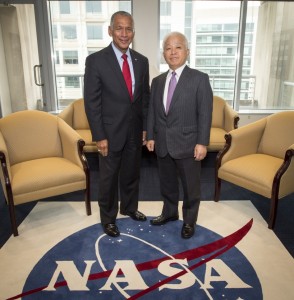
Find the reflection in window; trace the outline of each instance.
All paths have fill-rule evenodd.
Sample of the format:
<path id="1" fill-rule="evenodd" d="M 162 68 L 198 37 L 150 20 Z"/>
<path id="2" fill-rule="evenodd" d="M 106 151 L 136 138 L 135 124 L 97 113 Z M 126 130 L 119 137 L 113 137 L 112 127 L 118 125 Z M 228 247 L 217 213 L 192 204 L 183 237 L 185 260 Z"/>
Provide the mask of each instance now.
<path id="1" fill-rule="evenodd" d="M 62 38 L 65 39 L 76 39 L 77 37 L 76 26 L 74 25 L 63 25 L 61 26 Z"/>
<path id="2" fill-rule="evenodd" d="M 294 109 L 294 63 L 293 48 L 294 26 L 293 18 L 294 10 L 294 2 L 270 1 L 264 1 L 256 7 L 256 14 L 252 14 L 254 5 L 254 1 L 250 1 L 250 6 L 247 12 L 247 17 L 248 21 L 255 17 L 255 22 L 256 26 L 254 34 L 246 26 L 246 38 L 248 30 L 250 33 L 250 37 L 255 39 L 255 47 L 252 56 L 254 63 L 253 68 L 250 70 L 255 77 L 254 101 L 252 104 L 252 108 L 271 109 Z"/>
<path id="3" fill-rule="evenodd" d="M 162 24 L 160 30 L 160 38 L 162 41 L 166 34 L 168 34 L 170 31 L 171 33 L 171 25 L 169 24 Z M 162 46 L 161 44 L 160 46 Z"/>
<path id="4" fill-rule="evenodd" d="M 102 26 L 101 24 L 96 24 L 90 23 L 92 24 L 87 24 L 87 38 L 88 40 L 92 40 L 103 39 Z"/>
<path id="5" fill-rule="evenodd" d="M 160 4 L 160 12 L 161 16 L 171 16 L 171 2 L 169 1 L 161 1 Z"/>
<path id="6" fill-rule="evenodd" d="M 59 1 L 60 13 L 61 14 L 70 14 L 70 2 L 68 1 Z"/>
<path id="7" fill-rule="evenodd" d="M 237 34 L 235 35 L 225 35 L 223 38 L 223 42 L 226 43 L 232 43 L 236 44 L 238 42 L 238 38 Z"/>
<path id="8" fill-rule="evenodd" d="M 78 64 L 78 51 L 74 51 L 74 50 L 72 51 L 63 51 L 63 63 L 66 64 Z"/>
<path id="9" fill-rule="evenodd" d="M 86 12 L 89 13 L 94 14 L 101 13 L 102 9 L 102 5 L 101 1 L 86 1 Z"/>
<path id="10" fill-rule="evenodd" d="M 293 19 L 294 9 L 294 2 L 282 1 L 200 1 L 160 0 L 160 35 L 161 41 L 170 27 L 186 34 L 190 47 L 190 56 L 189 65 L 204 72 L 209 74 L 214 94 L 224 97 L 228 102 L 233 103 L 234 97 L 238 107 L 242 109 L 294 109 L 294 64 L 293 47 L 294 25 Z M 238 58 L 237 51 L 242 46 L 242 69 L 239 73 L 240 81 L 234 79 L 237 73 Z M 190 34 L 178 20 L 190 17 L 193 30 Z M 245 27 L 244 44 L 240 45 L 239 31 L 242 27 L 240 22 L 241 18 L 245 19 Z M 166 18 L 165 8 L 168 2 L 171 6 L 171 18 Z M 166 63 L 161 58 L 160 71 L 164 72 L 167 68 Z M 187 1 L 192 5 L 188 13 L 185 8 Z M 240 82 L 240 91 L 235 88 L 234 82 Z M 247 11 L 247 16 L 240 16 L 241 11 Z M 247 6 L 247 10 L 241 10 L 241 4 Z"/>
<path id="11" fill-rule="evenodd" d="M 55 24 L 53 25 L 52 26 L 52 35 L 54 39 L 58 39 L 57 25 Z"/>
<path id="12" fill-rule="evenodd" d="M 118 10 L 122 11 L 131 12 L 131 1 L 118 1 L 119 8 Z"/>
<path id="13" fill-rule="evenodd" d="M 54 60 L 55 60 L 55 64 L 60 64 L 59 51 L 55 51 Z"/>
<path id="14" fill-rule="evenodd" d="M 79 77 L 71 76 L 66 76 L 65 78 L 64 76 L 65 82 L 65 87 L 70 88 L 80 88 L 80 82 Z"/>
<path id="15" fill-rule="evenodd" d="M 227 24 L 223 24 L 223 31 L 231 31 L 238 32 L 239 26 L 239 24 L 237 23 L 232 23 L 234 24 L 230 23 L 229 23 Z"/>

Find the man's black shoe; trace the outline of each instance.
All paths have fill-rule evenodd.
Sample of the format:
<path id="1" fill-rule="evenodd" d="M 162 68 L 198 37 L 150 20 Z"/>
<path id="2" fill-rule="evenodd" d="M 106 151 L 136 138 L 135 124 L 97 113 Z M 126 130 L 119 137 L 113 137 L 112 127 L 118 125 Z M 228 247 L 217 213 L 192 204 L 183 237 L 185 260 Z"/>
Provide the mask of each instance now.
<path id="1" fill-rule="evenodd" d="M 117 237 L 121 234 L 120 233 L 117 226 L 113 223 L 110 223 L 103 225 L 103 229 L 106 234 L 112 237 Z"/>
<path id="2" fill-rule="evenodd" d="M 175 221 L 179 219 L 179 217 L 177 214 L 176 216 L 166 217 L 162 215 L 159 216 L 154 218 L 155 219 L 150 220 L 150 223 L 153 225 L 162 225 L 166 223 L 171 221 Z"/>
<path id="3" fill-rule="evenodd" d="M 126 215 L 131 217 L 133 220 L 140 221 L 146 221 L 147 219 L 145 215 L 139 211 L 134 211 L 136 212 L 129 212 L 123 213 L 121 212 L 122 215 Z"/>
<path id="4" fill-rule="evenodd" d="M 181 232 L 181 234 L 182 238 L 187 239 L 191 238 L 194 234 L 195 230 L 194 229 L 194 225 L 185 224 L 184 222 Z"/>

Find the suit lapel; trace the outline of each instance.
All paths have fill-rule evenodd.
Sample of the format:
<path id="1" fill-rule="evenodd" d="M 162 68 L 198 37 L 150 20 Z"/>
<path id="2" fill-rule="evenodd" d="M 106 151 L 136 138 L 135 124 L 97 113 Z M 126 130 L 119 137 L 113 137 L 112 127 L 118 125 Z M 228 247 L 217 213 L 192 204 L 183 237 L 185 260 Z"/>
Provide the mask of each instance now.
<path id="1" fill-rule="evenodd" d="M 162 74 L 162 75 L 159 79 L 159 90 L 160 100 L 159 98 L 160 103 L 159 105 L 162 112 L 165 117 L 166 115 L 166 113 L 163 101 L 164 94 L 164 90 L 167 76 L 168 74 L 168 70 L 167 72 Z"/>
<path id="2" fill-rule="evenodd" d="M 122 87 L 127 93 L 128 94 L 127 86 L 126 86 L 124 78 L 119 64 L 117 60 L 117 58 L 112 48 L 111 44 L 110 44 L 107 49 L 109 51 L 105 52 L 107 53 L 107 60 L 109 64 L 109 65 L 113 71 L 115 77 L 119 83 Z"/>
<path id="3" fill-rule="evenodd" d="M 184 68 L 177 84 L 172 98 L 171 104 L 169 110 L 171 110 L 174 105 L 174 104 L 177 100 L 181 94 L 184 90 L 184 86 L 185 82 L 189 80 L 189 69 L 186 65 L 185 68 Z"/>
<path id="4" fill-rule="evenodd" d="M 134 74 L 135 80 L 135 88 L 133 98 L 134 101 L 136 101 L 136 97 L 138 86 L 138 84 L 136 84 L 137 80 L 140 80 L 138 79 L 139 77 L 139 64 L 140 62 L 138 58 L 132 49 L 130 49 L 130 51 L 133 67 Z"/>

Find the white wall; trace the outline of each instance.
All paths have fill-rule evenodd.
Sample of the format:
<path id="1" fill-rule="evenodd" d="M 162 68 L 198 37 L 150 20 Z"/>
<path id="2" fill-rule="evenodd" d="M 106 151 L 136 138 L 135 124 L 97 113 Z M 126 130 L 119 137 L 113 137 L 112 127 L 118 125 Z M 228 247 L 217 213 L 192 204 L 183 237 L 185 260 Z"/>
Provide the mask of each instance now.
<path id="1" fill-rule="evenodd" d="M 4 116 L 10 113 L 11 113 L 11 109 L 10 94 L 8 78 L 7 71 L 6 61 L 5 57 L 4 44 L 3 39 L 1 21 L 0 23 L 0 64 L 1 68 L 0 77 L 0 100 L 2 116 Z"/>
<path id="2" fill-rule="evenodd" d="M 133 44 L 133 48 L 137 51 L 148 57 L 149 61 L 150 69 L 150 80 L 159 74 L 159 68 L 160 54 L 158 50 L 159 48 L 159 0 L 133 0 L 133 15 L 135 23 L 135 36 Z"/>
<path id="3" fill-rule="evenodd" d="M 5 97 L 2 108 L 3 116 L 7 115 L 8 113 L 27 109 L 27 105 L 25 95 L 25 88 L 23 66 L 23 62 L 21 52 L 21 44 L 20 40 L 18 22 L 17 17 L 16 8 L 12 6 L 6 7 L 0 7 L 0 20 L 2 31 L 2 50 L 4 54 L 4 58 L 6 63 L 6 75 L 7 80 L 4 84 L 3 91 L 1 88 L 0 93 L 5 92 Z M 9 100 L 8 95 L 10 95 Z"/>

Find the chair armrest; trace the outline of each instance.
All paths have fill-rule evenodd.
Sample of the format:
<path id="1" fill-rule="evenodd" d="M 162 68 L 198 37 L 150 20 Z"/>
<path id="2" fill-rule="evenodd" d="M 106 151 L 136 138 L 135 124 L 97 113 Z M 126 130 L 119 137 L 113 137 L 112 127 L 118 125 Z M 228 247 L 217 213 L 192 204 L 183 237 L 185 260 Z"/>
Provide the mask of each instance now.
<path id="1" fill-rule="evenodd" d="M 6 166 L 7 164 L 8 176 L 11 177 L 10 170 L 10 163 L 7 147 L 3 136 L 1 132 L 0 133 L 0 151 L 2 154 L 1 153 L 1 158 L 4 157 L 5 161 Z M 2 160 L 1 163 L 2 165 Z"/>
<path id="2" fill-rule="evenodd" d="M 273 196 L 281 198 L 285 196 L 294 192 L 294 184 L 293 186 L 294 178 L 294 144 L 289 147 L 285 153 L 285 155 L 283 163 L 279 169 L 276 173 L 275 177 L 274 177 L 272 194 Z"/>
<path id="3" fill-rule="evenodd" d="M 79 141 L 83 141 L 78 133 L 68 125 L 65 121 L 60 118 L 57 118 L 58 122 L 58 128 L 60 135 L 62 146 L 63 153 L 63 157 L 82 167 L 83 167 L 79 154 Z"/>
<path id="4" fill-rule="evenodd" d="M 228 161 L 242 156 L 256 153 L 261 139 L 263 134 L 266 123 L 266 117 L 253 123 L 246 125 L 234 130 L 230 131 L 226 136 L 226 144 L 224 149 L 224 153 L 222 159 L 222 164 Z"/>
<path id="5" fill-rule="evenodd" d="M 3 153 L 5 152 L 0 151 L 0 156 L 1 172 L 0 176 L 1 180 L 1 183 L 4 195 L 6 200 L 11 199 L 13 199 L 12 194 L 11 182 L 10 180 L 11 176 L 10 167 L 7 162 L 6 155 Z"/>
<path id="6" fill-rule="evenodd" d="M 11 183 L 10 179 L 11 177 L 10 164 L 7 147 L 3 136 L 1 132 L 0 133 L 0 157 L 1 171 L 0 175 L 2 188 L 6 199 L 7 201 L 9 195 L 12 196 Z"/>
<path id="7" fill-rule="evenodd" d="M 226 104 L 224 108 L 224 128 L 226 132 L 228 132 L 232 130 L 237 128 L 238 126 L 239 117 L 238 114 L 230 105 Z"/>
<path id="8" fill-rule="evenodd" d="M 67 124 L 73 128 L 73 117 L 74 109 L 72 104 L 70 104 L 70 105 L 66 107 L 63 111 L 58 114 L 58 118 L 59 117 L 64 120 Z"/>

